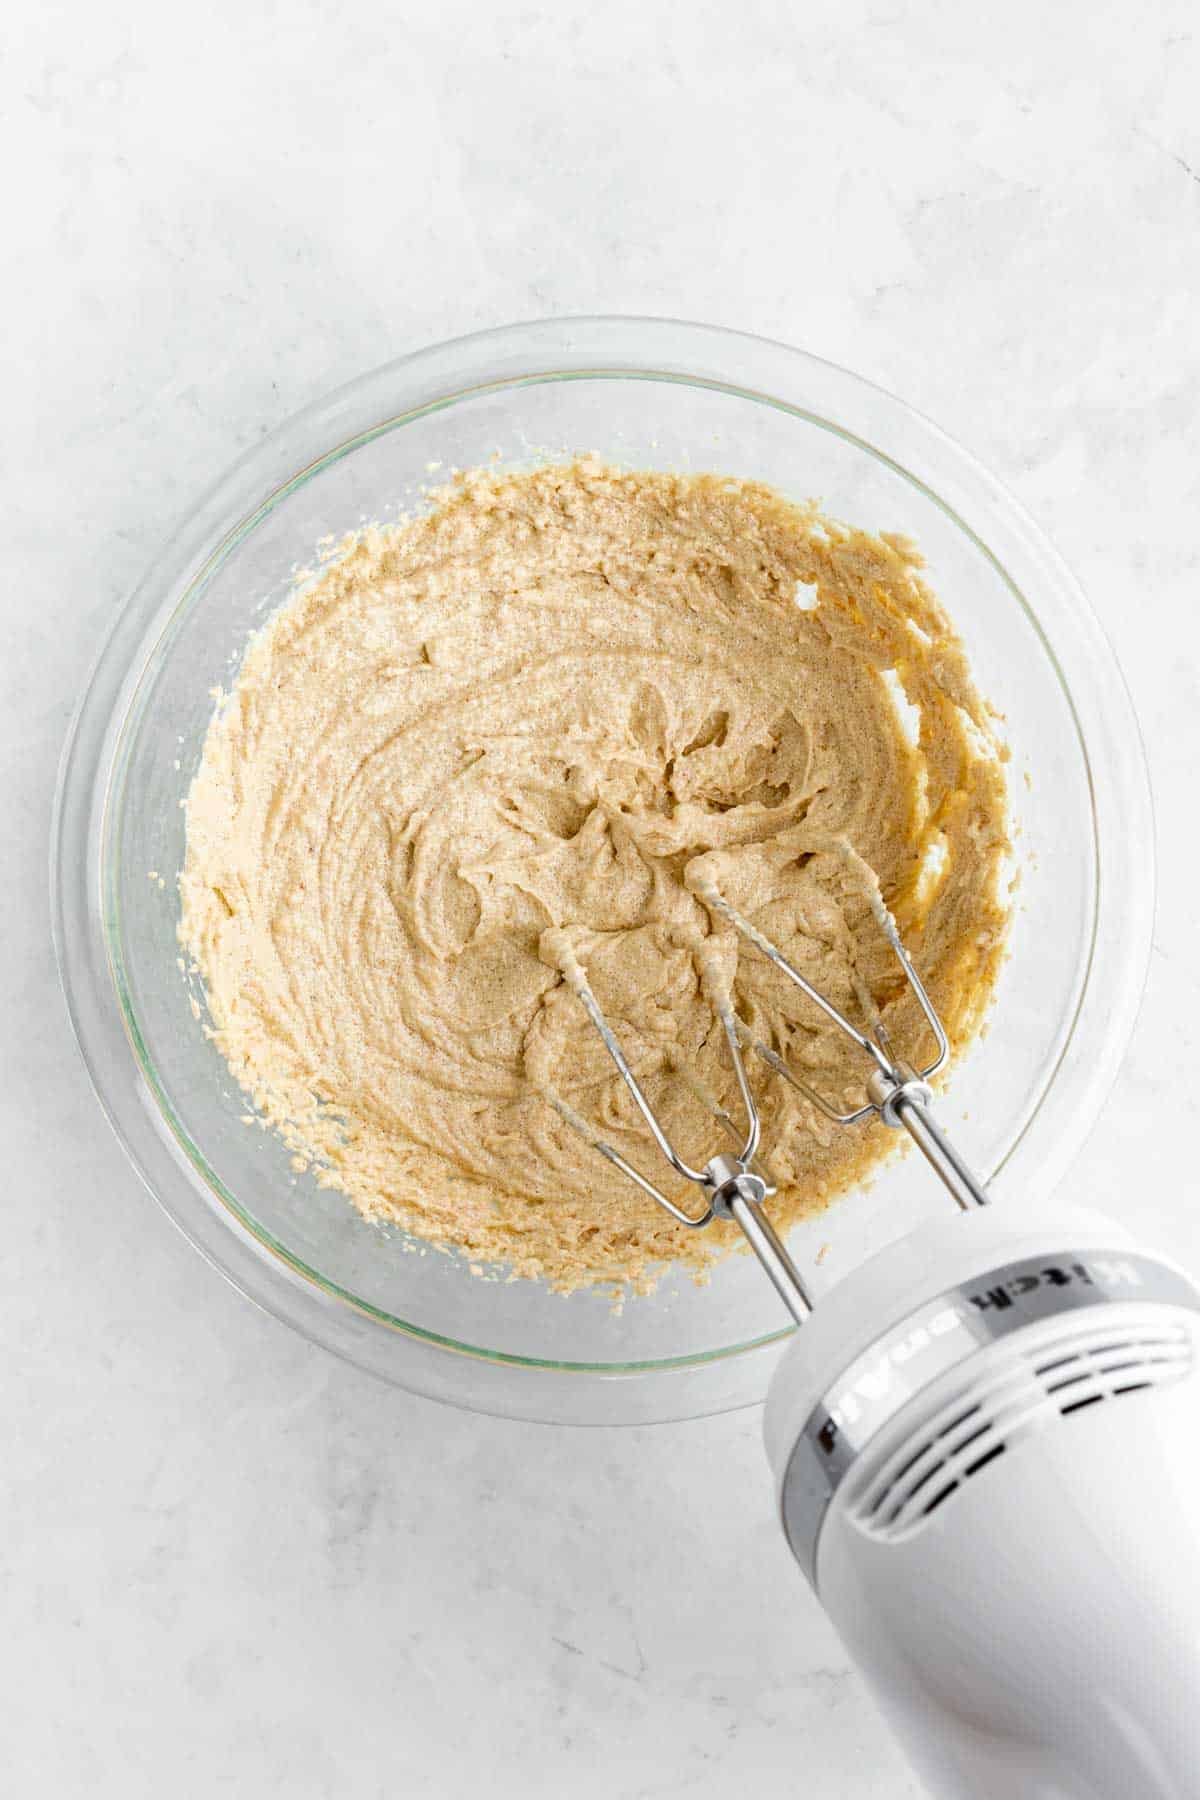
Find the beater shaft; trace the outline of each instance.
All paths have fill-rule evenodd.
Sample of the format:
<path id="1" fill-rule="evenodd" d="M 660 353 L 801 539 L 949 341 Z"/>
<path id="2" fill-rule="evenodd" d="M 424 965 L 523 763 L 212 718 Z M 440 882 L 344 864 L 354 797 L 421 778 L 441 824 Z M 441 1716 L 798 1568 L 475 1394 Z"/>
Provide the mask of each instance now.
<path id="1" fill-rule="evenodd" d="M 922 1099 L 900 1094 L 892 1103 L 899 1122 L 908 1132 L 927 1161 L 963 1211 L 985 1206 L 990 1202 L 986 1191 L 943 1132 Z"/>
<path id="2" fill-rule="evenodd" d="M 752 1250 L 797 1324 L 803 1324 L 812 1311 L 812 1304 L 803 1279 L 761 1205 L 737 1195 L 728 1202 L 728 1211 L 741 1228 Z"/>

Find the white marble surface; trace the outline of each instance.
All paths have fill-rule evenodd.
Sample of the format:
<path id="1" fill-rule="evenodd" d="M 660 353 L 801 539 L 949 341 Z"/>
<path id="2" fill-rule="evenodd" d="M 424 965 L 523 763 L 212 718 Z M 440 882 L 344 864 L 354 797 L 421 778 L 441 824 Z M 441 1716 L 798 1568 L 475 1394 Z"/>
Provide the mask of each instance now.
<path id="1" fill-rule="evenodd" d="M 509 318 L 588 310 L 686 315 L 783 337 L 854 367 L 914 401 L 987 460 L 1043 522 L 1084 581 L 1122 657 L 1142 713 L 1163 825 L 1158 943 L 1121 1109 L 1096 1129 L 1074 1184 L 1200 1261 L 1194 1164 L 1198 990 L 1194 849 L 1171 830 L 1194 802 L 1200 731 L 1196 598 L 1200 564 L 1200 138 L 1196 12 L 1188 0 L 965 5 L 704 3 L 278 4 L 14 3 L 0 97 L 0 158 L 6 171 L 4 631 L 0 744 L 5 866 L 0 1003 L 7 1206 L 1 1273 L 0 1735 L 11 1788 L 27 1795 L 438 1796 L 568 1791 L 583 1800 L 808 1792 L 825 1800 L 898 1800 L 917 1791 L 833 1634 L 791 1570 L 772 1523 L 754 1415 L 634 1432 L 571 1433 L 465 1417 L 375 1385 L 251 1310 L 197 1259 L 140 1190 L 100 1119 L 67 1032 L 47 938 L 45 855 L 55 764 L 68 713 L 105 625 L 174 519 L 240 449 L 331 385 L 410 347 Z"/>

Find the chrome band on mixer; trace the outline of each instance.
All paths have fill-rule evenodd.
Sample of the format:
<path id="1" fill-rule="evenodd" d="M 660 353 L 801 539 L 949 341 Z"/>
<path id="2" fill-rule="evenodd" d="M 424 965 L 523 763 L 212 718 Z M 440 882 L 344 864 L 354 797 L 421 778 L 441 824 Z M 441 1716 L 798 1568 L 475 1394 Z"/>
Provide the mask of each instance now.
<path id="1" fill-rule="evenodd" d="M 1183 1308 L 1200 1314 L 1200 1292 L 1183 1274 L 1156 1259 L 1122 1250 L 1107 1252 L 1066 1250 L 1012 1261 L 938 1295 L 904 1319 L 853 1362 L 812 1411 L 788 1462 L 780 1496 L 783 1524 L 791 1549 L 811 1582 L 815 1580 L 817 1546 L 825 1513 L 839 1486 L 863 1450 L 915 1395 L 981 1350 L 1049 1317 L 1118 1302 Z"/>

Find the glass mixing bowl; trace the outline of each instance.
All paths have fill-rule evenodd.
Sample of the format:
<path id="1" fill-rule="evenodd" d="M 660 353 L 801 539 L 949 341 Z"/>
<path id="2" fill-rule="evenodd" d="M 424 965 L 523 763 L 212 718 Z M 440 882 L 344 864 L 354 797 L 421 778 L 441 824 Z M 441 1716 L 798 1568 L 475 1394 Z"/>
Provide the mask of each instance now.
<path id="1" fill-rule="evenodd" d="M 523 465 L 588 449 L 631 466 L 708 469 L 761 480 L 857 524 L 916 537 L 935 585 L 967 641 L 982 689 L 1006 715 L 1022 877 L 1020 910 L 990 1029 L 955 1071 L 940 1110 L 1000 1203 L 1009 1191 L 1049 1194 L 1093 1122 L 1129 1038 L 1146 966 L 1153 900 L 1151 818 L 1144 761 L 1132 707 L 1110 650 L 1071 576 L 1006 492 L 936 428 L 864 380 L 790 348 L 722 330 L 655 320 L 607 318 L 534 323 L 478 334 L 395 361 L 306 410 L 247 455 L 197 506 L 128 604 L 99 660 L 65 746 L 54 834 L 53 903 L 58 956 L 71 1015 L 97 1094 L 137 1171 L 187 1237 L 245 1293 L 316 1341 L 398 1384 L 469 1408 L 546 1420 L 630 1422 L 701 1414 L 759 1400 L 790 1329 L 777 1297 L 750 1256 L 731 1257 L 702 1289 L 680 1275 L 616 1313 L 600 1295 L 557 1296 L 532 1283 L 478 1280 L 454 1254 L 418 1253 L 402 1235 L 364 1222 L 343 1197 L 295 1174 L 278 1139 L 242 1123 L 247 1104 L 192 1013 L 177 960 L 175 875 L 183 859 L 186 794 L 213 708 L 212 689 L 229 682 L 249 633 L 270 613 L 322 537 L 412 506 L 430 472 L 500 460 Z M 918 1158 L 904 1158 L 794 1233 L 790 1245 L 818 1295 L 865 1254 L 948 1202 Z"/>

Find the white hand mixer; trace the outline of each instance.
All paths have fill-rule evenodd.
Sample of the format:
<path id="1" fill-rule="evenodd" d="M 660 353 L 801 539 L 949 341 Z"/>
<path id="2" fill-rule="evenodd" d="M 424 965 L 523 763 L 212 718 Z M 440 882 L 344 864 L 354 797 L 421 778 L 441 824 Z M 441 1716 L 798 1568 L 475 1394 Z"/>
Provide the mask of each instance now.
<path id="1" fill-rule="evenodd" d="M 895 1055 L 878 1020 L 862 1032 L 711 886 L 700 895 L 859 1046 L 872 1063 L 861 1108 L 842 1114 L 745 1032 L 718 980 L 707 982 L 728 1043 L 747 1124 L 740 1150 L 691 1168 L 671 1145 L 562 933 L 556 955 L 671 1168 L 701 1189 L 705 1210 L 689 1215 L 557 1099 L 556 1107 L 610 1161 L 682 1224 L 701 1229 L 720 1215 L 735 1219 L 801 1330 L 780 1365 L 768 1396 L 764 1432 L 789 1545 L 933 1794 L 981 1800 L 1196 1800 L 1200 1793 L 1200 1288 L 1162 1258 L 1137 1251 L 1122 1228 L 1083 1211 L 1036 1219 L 988 1209 L 988 1196 L 932 1117 L 929 1080 L 949 1054 L 945 1032 L 885 906 L 874 909 L 937 1041 L 937 1058 L 920 1072 Z M 803 1280 L 763 1209 L 770 1190 L 754 1164 L 760 1125 L 740 1046 L 744 1036 L 768 1065 L 842 1126 L 874 1115 L 909 1133 L 962 1210 L 916 1229 L 849 1275 L 814 1310 Z"/>

